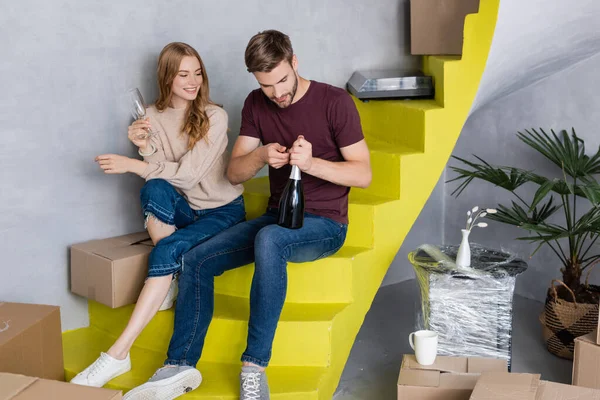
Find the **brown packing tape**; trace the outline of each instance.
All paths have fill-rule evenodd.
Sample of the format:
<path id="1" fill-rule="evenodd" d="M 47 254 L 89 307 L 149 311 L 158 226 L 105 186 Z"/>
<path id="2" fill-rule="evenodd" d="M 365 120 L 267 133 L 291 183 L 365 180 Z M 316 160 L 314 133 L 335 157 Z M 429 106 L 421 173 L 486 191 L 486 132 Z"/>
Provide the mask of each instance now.
<path id="1" fill-rule="evenodd" d="M 112 266 L 113 262 L 105 258 L 96 255 L 87 253 L 85 259 L 85 281 L 83 289 L 86 292 L 81 295 L 86 296 L 90 299 L 113 308 L 112 295 Z"/>
<path id="2" fill-rule="evenodd" d="M 87 288 L 87 297 L 88 299 L 96 301 L 96 294 L 95 281 L 93 275 L 93 269 L 91 255 L 86 254 L 85 261 L 85 269 Z"/>

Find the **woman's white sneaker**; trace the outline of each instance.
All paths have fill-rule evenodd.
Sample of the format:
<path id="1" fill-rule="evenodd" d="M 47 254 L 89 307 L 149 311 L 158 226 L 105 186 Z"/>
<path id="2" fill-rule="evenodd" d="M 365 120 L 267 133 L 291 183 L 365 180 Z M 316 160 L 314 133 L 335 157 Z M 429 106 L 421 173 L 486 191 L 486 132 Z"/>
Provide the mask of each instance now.
<path id="1" fill-rule="evenodd" d="M 70 382 L 75 384 L 96 387 L 101 387 L 114 378 L 131 370 L 131 362 L 129 352 L 124 360 L 118 360 L 105 353 L 101 353 L 100 357 L 84 370 L 75 376 Z"/>
<path id="2" fill-rule="evenodd" d="M 176 278 L 172 279 L 168 292 L 160 307 L 158 311 L 162 311 L 167 310 L 173 307 L 173 305 L 177 298 L 178 292 L 178 279 Z"/>

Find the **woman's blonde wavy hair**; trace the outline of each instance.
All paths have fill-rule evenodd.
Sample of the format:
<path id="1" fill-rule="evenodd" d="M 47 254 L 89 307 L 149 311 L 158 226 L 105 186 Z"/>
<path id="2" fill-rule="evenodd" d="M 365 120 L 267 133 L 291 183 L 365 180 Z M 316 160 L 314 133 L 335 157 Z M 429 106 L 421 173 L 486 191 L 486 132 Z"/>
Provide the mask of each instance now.
<path id="1" fill-rule="evenodd" d="M 209 104 L 216 105 L 210 100 L 209 93 L 209 82 L 203 61 L 197 51 L 188 44 L 180 42 L 173 42 L 164 47 L 159 56 L 157 68 L 157 79 L 159 91 L 159 95 L 155 105 L 156 108 L 160 113 L 170 106 L 172 97 L 172 84 L 179 71 L 179 69 L 182 59 L 186 56 L 196 57 L 200 63 L 201 73 L 203 80 L 198 95 L 189 105 L 186 111 L 183 125 L 181 129 L 183 133 L 189 135 L 188 148 L 192 149 L 197 142 L 206 136 L 210 127 L 209 118 L 206 113 L 206 108 Z"/>

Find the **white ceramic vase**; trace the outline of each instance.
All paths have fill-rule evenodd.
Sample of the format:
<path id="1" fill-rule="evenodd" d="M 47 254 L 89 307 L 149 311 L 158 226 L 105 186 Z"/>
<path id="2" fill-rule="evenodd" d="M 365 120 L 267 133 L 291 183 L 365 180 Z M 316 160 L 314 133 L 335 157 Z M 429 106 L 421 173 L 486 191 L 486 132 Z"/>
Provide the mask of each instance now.
<path id="1" fill-rule="evenodd" d="M 470 267 L 471 263 L 471 254 L 470 247 L 468 239 L 470 232 L 470 230 L 462 229 L 462 238 L 457 254 L 456 260 L 456 264 L 458 268 L 465 268 Z"/>

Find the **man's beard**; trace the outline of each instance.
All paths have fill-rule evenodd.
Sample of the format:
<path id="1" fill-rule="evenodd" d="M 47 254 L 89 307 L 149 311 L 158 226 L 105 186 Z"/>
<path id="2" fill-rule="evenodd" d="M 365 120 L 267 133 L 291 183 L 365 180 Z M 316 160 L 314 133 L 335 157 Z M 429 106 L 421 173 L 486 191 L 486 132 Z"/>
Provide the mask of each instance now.
<path id="1" fill-rule="evenodd" d="M 296 75 L 294 73 L 294 77 L 295 81 L 291 91 L 285 95 L 290 97 L 289 103 L 288 101 L 287 101 L 283 103 L 280 103 L 275 100 L 275 98 L 271 98 L 272 101 L 280 108 L 285 108 L 291 105 L 293 101 L 297 91 L 298 83 L 298 79 Z"/>

